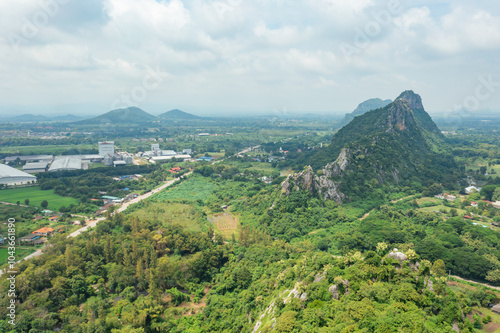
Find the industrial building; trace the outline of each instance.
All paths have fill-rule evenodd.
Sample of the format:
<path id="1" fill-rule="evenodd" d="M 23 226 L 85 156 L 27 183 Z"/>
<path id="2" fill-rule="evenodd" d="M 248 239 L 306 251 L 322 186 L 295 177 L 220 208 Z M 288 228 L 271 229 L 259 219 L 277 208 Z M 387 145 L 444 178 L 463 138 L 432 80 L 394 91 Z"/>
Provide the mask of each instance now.
<path id="1" fill-rule="evenodd" d="M 109 156 L 113 157 L 115 153 L 114 146 L 114 142 L 112 141 L 108 141 L 110 142 L 99 142 L 99 155 L 104 157 L 107 155 L 111 155 Z"/>
<path id="2" fill-rule="evenodd" d="M 4 164 L 0 164 L 0 184 L 9 185 L 23 185 L 32 183 L 36 182 L 37 178 L 32 175 L 9 166 Z"/>
<path id="3" fill-rule="evenodd" d="M 190 155 L 182 154 L 175 154 L 177 155 L 163 156 L 152 156 L 150 159 L 150 161 L 154 163 L 158 161 L 161 161 L 170 160 L 174 158 L 175 158 L 178 160 L 187 160 L 191 159 L 191 157 Z"/>
<path id="4" fill-rule="evenodd" d="M 27 162 L 45 162 L 49 163 L 55 157 L 52 155 L 33 155 L 31 156 L 10 156 L 5 158 L 5 163 L 9 163 L 14 162 L 19 158 L 20 161 Z"/>
<path id="5" fill-rule="evenodd" d="M 78 170 L 82 169 L 82 159 L 77 157 L 60 156 L 55 158 L 50 167 L 48 171 L 51 172 L 63 171 L 72 170 Z"/>
<path id="6" fill-rule="evenodd" d="M 34 162 L 30 163 L 26 163 L 23 167 L 23 171 L 29 173 L 33 174 L 34 173 L 46 172 L 48 167 L 48 162 Z"/>

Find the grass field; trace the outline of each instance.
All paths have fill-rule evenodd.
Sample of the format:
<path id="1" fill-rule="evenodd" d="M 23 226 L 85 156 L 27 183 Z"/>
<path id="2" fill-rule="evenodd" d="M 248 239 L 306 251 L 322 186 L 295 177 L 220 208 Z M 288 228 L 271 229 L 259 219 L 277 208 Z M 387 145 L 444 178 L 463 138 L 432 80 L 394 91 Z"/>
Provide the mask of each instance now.
<path id="1" fill-rule="evenodd" d="M 0 153 L 7 154 L 32 155 L 48 154 L 57 155 L 61 154 L 71 149 L 79 149 L 88 150 L 97 147 L 94 145 L 42 145 L 38 146 L 20 146 L 0 147 Z"/>
<path id="2" fill-rule="evenodd" d="M 16 261 L 23 259 L 23 258 L 32 253 L 36 251 L 39 247 L 30 247 L 24 246 L 22 247 L 16 247 L 15 258 L 16 256 Z M 7 247 L 1 247 L 0 250 L 0 267 L 7 263 L 8 262 L 8 258 L 9 256 Z"/>
<path id="3" fill-rule="evenodd" d="M 418 210 L 426 212 L 431 212 L 444 210 L 447 212 L 448 212 L 454 207 L 447 207 L 443 205 L 439 205 L 437 206 L 427 207 L 423 208 L 419 208 Z M 457 211 L 458 215 L 461 215 L 466 213 L 466 211 L 459 208 L 455 208 Z"/>
<path id="4" fill-rule="evenodd" d="M 30 199 L 29 206 L 35 206 L 40 207 L 40 205 L 43 200 L 47 200 L 48 204 L 48 209 L 52 210 L 56 210 L 63 206 L 67 207 L 72 204 L 78 205 L 78 201 L 76 199 L 68 197 L 63 197 L 55 194 L 53 190 L 42 191 L 39 187 L 29 187 L 19 188 L 0 190 L 0 201 L 15 203 L 18 201 L 24 205 L 24 199 Z"/>
<path id="5" fill-rule="evenodd" d="M 164 224 L 169 225 L 180 225 L 189 230 L 197 231 L 201 230 L 201 222 L 203 219 L 201 211 L 190 205 L 177 203 L 155 202 L 150 202 L 143 207 L 130 214 L 137 217 L 142 220 L 158 220 L 163 221 Z"/>
<path id="6" fill-rule="evenodd" d="M 215 185 L 208 180 L 200 176 L 194 176 L 174 187 L 169 188 L 157 194 L 152 197 L 153 200 L 159 200 L 163 201 L 172 200 L 184 200 L 195 201 L 200 199 L 204 200 L 211 194 L 214 189 Z"/>

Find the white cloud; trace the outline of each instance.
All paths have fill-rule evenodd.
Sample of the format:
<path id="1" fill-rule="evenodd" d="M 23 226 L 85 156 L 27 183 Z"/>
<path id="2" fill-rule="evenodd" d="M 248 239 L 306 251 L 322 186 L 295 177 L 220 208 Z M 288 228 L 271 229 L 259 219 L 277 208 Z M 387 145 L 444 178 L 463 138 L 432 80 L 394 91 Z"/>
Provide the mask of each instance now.
<path id="1" fill-rule="evenodd" d="M 439 97 L 438 91 L 447 90 L 446 96 L 454 96 L 453 91 L 462 91 L 460 87 L 474 84 L 479 73 L 497 72 L 496 59 L 500 46 L 500 6 L 484 1 L 475 7 L 462 1 L 458 3 L 448 0 L 445 7 L 428 0 L 420 0 L 417 6 L 404 8 L 402 12 L 392 16 L 390 24 L 381 28 L 379 33 L 369 38 L 368 44 L 348 63 L 338 47 L 342 43 L 352 43 L 356 33 L 375 19 L 372 13 L 387 9 L 390 1 L 382 3 L 371 0 L 215 0 L 91 0 L 65 4 L 37 34 L 28 38 L 15 50 L 9 42 L 9 33 L 22 34 L 23 24 L 42 8 L 36 0 L 25 0 L 16 2 L 0 1 L 0 75 L 3 79 L 4 99 L 0 104 L 0 114 L 6 105 L 31 104 L 35 108 L 38 103 L 53 104 L 91 101 L 106 109 L 117 95 L 140 83 L 148 66 L 158 68 L 171 74 L 141 106 L 168 104 L 173 107 L 193 106 L 202 111 L 205 106 L 267 110 L 278 105 L 289 105 L 290 109 L 351 111 L 351 105 L 357 105 L 363 97 L 393 98 L 402 90 L 409 88 L 421 89 L 428 108 L 440 110 L 453 102 Z M 487 103 L 500 102 L 499 98 L 493 97 Z M 25 95 L 33 96 L 28 102 Z"/>

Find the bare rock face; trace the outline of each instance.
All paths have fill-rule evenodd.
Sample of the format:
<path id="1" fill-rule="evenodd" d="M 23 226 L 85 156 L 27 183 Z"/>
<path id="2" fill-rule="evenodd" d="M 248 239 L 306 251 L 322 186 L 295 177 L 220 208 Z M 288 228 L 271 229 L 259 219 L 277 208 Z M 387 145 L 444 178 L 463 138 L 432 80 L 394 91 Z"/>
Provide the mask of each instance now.
<path id="1" fill-rule="evenodd" d="M 404 100 L 408 102 L 410 108 L 413 109 L 424 109 L 422 101 L 421 96 L 415 93 L 411 90 L 407 90 L 400 94 L 400 96 L 395 100 Z"/>
<path id="2" fill-rule="evenodd" d="M 346 197 L 339 189 L 341 181 L 334 181 L 331 177 L 340 177 L 346 171 L 349 164 L 349 159 L 353 156 L 349 149 L 343 148 L 336 161 L 328 164 L 325 167 L 322 171 L 322 175 L 318 176 L 314 175 L 313 169 L 309 166 L 305 168 L 302 172 L 290 175 L 287 178 L 282 184 L 282 194 L 288 196 L 292 191 L 305 190 L 312 194 L 317 191 L 324 200 L 334 200 L 338 203 L 341 204 Z"/>
<path id="3" fill-rule="evenodd" d="M 336 285 L 331 285 L 328 290 L 332 295 L 332 299 L 340 300 L 339 299 L 339 289 L 338 284 L 334 284 Z M 349 289 L 349 281 L 347 280 L 342 279 L 341 281 L 344 287 L 345 293 L 345 295 L 349 295 L 350 294 Z"/>
<path id="4" fill-rule="evenodd" d="M 312 167 L 308 166 L 302 172 L 290 175 L 287 178 L 282 184 L 282 194 L 289 196 L 292 191 L 297 191 L 301 189 L 309 191 L 312 194 L 314 190 L 314 173 Z"/>
<path id="5" fill-rule="evenodd" d="M 410 105 L 410 102 L 405 99 L 398 99 L 388 108 L 387 127 L 386 132 L 390 132 L 395 130 L 402 131 L 407 130 L 409 125 L 415 126 L 415 122 L 414 118 L 410 115 L 412 112 Z"/>
<path id="6" fill-rule="evenodd" d="M 395 248 L 394 250 L 390 252 L 387 256 L 388 258 L 392 258 L 400 261 L 401 262 L 407 260 L 407 258 L 405 254 L 399 251 Z"/>
<path id="7" fill-rule="evenodd" d="M 331 286 L 330 286 L 328 290 L 329 290 L 329 291 L 332 295 L 332 299 L 340 300 L 339 299 L 338 287 L 337 285 L 333 285 Z"/>

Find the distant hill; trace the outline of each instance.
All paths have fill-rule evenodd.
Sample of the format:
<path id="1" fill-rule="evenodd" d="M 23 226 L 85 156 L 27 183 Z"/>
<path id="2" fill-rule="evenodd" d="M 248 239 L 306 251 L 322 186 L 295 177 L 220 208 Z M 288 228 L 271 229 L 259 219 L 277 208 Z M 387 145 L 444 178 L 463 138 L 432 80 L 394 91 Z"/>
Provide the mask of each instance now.
<path id="1" fill-rule="evenodd" d="M 48 122 L 72 122 L 80 120 L 85 119 L 85 117 L 78 116 L 70 114 L 66 115 L 50 116 L 39 115 L 27 114 L 23 114 L 21 115 L 12 117 L 2 118 L 1 117 L 0 122 L 25 123 Z"/>
<path id="2" fill-rule="evenodd" d="M 392 102 L 390 99 L 386 100 L 382 100 L 378 98 L 374 98 L 365 101 L 358 105 L 356 109 L 351 113 L 346 114 L 340 123 L 340 127 L 344 127 L 346 125 L 356 117 L 375 109 L 381 108 L 386 106 Z"/>
<path id="3" fill-rule="evenodd" d="M 68 115 L 63 115 L 53 116 L 49 118 L 51 120 L 49 121 L 64 122 L 72 122 L 82 120 L 90 117 L 86 117 L 78 116 L 71 114 L 66 114 Z"/>
<path id="4" fill-rule="evenodd" d="M 116 124 L 132 124 L 143 123 L 155 120 L 156 117 L 146 112 L 139 108 L 135 107 L 130 107 L 128 108 L 112 110 L 102 115 L 92 118 L 76 122 L 76 124 L 82 124 L 80 125 L 91 124 L 101 124 L 105 123 Z"/>
<path id="5" fill-rule="evenodd" d="M 21 123 L 28 122 L 36 122 L 51 121 L 48 117 L 41 115 L 25 114 L 20 115 L 11 117 L 3 118 L 0 121 L 3 122 Z"/>
<path id="6" fill-rule="evenodd" d="M 202 117 L 197 116 L 180 110 L 178 109 L 174 109 L 161 114 L 157 117 L 160 119 L 182 119 L 186 120 L 190 119 L 194 120 L 195 119 L 202 119 Z"/>
<path id="7" fill-rule="evenodd" d="M 448 152 L 449 146 L 438 128 L 424 109 L 420 96 L 411 91 L 405 91 L 395 101 L 383 108 L 375 109 L 355 118 L 333 136 L 330 145 L 308 159 L 309 166 L 302 172 L 289 177 L 282 185 L 285 194 L 298 185 L 312 193 L 319 193 L 323 199 L 331 199 L 340 203 L 347 200 L 366 198 L 378 199 L 393 188 L 414 187 L 418 182 L 421 186 L 428 186 L 434 183 L 454 183 L 458 177 L 458 169 L 453 158 Z M 316 175 L 313 170 L 318 170 Z"/>

